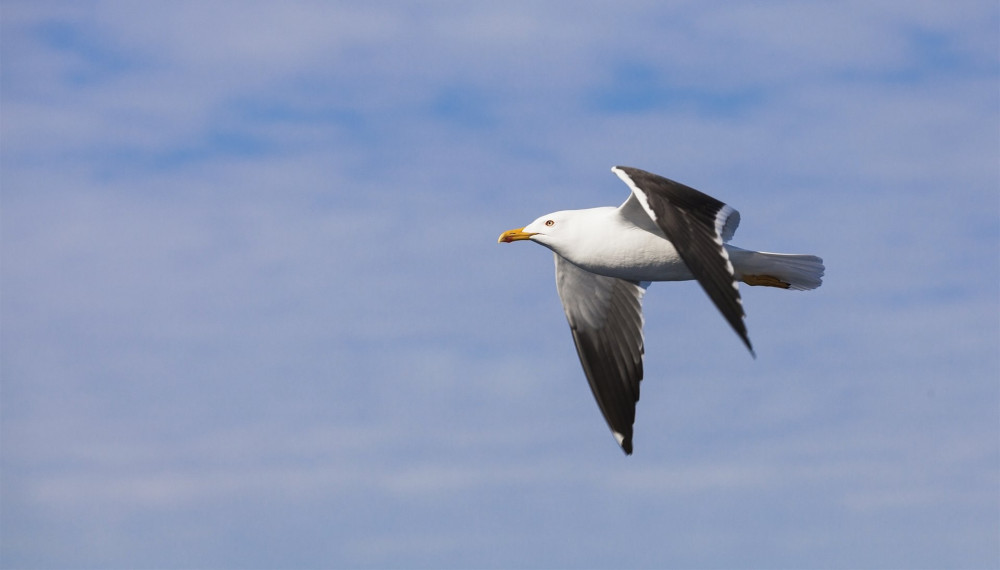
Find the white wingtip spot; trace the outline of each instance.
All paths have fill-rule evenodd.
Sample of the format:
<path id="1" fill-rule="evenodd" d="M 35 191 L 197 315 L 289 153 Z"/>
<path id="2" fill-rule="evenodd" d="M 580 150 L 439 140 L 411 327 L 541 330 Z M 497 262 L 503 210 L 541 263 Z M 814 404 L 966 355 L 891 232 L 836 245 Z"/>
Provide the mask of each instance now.
<path id="1" fill-rule="evenodd" d="M 624 435 L 616 431 L 612 431 L 615 438 L 620 446 L 623 445 L 624 439 Z"/>

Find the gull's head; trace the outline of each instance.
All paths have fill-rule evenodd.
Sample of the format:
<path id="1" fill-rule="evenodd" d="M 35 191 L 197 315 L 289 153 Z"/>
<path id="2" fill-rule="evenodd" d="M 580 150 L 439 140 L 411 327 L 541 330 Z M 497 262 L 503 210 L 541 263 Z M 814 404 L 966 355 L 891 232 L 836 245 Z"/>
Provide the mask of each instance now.
<path id="1" fill-rule="evenodd" d="M 527 226 L 506 231 L 499 236 L 498 243 L 509 243 L 514 241 L 529 240 L 537 242 L 548 247 L 556 245 L 563 239 L 567 238 L 570 231 L 566 229 L 572 225 L 569 224 L 570 212 L 556 212 L 538 218 Z"/>

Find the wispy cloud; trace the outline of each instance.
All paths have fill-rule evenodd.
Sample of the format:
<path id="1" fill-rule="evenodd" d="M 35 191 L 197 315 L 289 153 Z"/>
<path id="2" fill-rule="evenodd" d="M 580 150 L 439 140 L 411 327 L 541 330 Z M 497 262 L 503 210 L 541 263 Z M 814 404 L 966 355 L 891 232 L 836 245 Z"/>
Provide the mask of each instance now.
<path id="1" fill-rule="evenodd" d="M 764 566 L 805 567 L 988 566 L 997 564 L 998 391 L 998 181 L 997 8 L 995 3 L 523 3 L 489 5 L 336 3 L 13 3 L 3 10 L 2 125 L 2 565 L 9 566 L 427 567 Z M 828 269 L 824 287 L 809 295 L 745 289 L 750 331 L 761 357 L 752 362 L 694 283 L 654 285 L 647 296 L 647 361 L 633 458 L 619 456 L 587 389 L 554 291 L 550 254 L 538 248 L 495 245 L 496 234 L 552 210 L 620 203 L 627 191 L 607 170 L 615 163 L 634 164 L 689 183 L 727 201 L 744 214 L 737 245 L 824 255 Z"/>

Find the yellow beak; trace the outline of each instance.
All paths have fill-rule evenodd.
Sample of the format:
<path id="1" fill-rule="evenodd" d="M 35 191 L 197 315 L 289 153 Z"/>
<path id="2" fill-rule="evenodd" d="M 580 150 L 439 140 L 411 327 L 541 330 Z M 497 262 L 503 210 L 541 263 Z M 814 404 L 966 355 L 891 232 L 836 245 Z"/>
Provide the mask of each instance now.
<path id="1" fill-rule="evenodd" d="M 508 243 L 520 240 L 527 240 L 536 233 L 531 232 L 525 232 L 523 227 L 506 231 L 501 234 L 498 239 L 498 243 Z"/>

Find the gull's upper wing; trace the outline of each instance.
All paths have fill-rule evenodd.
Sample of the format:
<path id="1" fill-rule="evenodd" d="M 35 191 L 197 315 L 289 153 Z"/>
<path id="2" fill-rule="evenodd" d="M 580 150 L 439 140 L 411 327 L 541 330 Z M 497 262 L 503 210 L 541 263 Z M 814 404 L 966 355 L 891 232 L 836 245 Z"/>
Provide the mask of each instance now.
<path id="1" fill-rule="evenodd" d="M 753 355 L 753 351 L 744 321 L 745 315 L 733 268 L 723 243 L 731 238 L 739 222 L 739 212 L 722 202 L 697 190 L 657 175 L 636 168 L 617 166 L 611 170 L 630 187 L 632 194 L 622 209 L 634 207 L 633 198 L 664 233 L 694 276 Z"/>
<path id="2" fill-rule="evenodd" d="M 626 454 L 631 454 L 636 402 L 639 398 L 639 384 L 643 376 L 642 359 L 644 350 L 643 346 L 641 301 L 646 289 L 639 283 L 598 275 L 584 270 L 555 254 L 557 289 L 566 314 L 581 363 L 595 398 L 609 426 Z"/>

